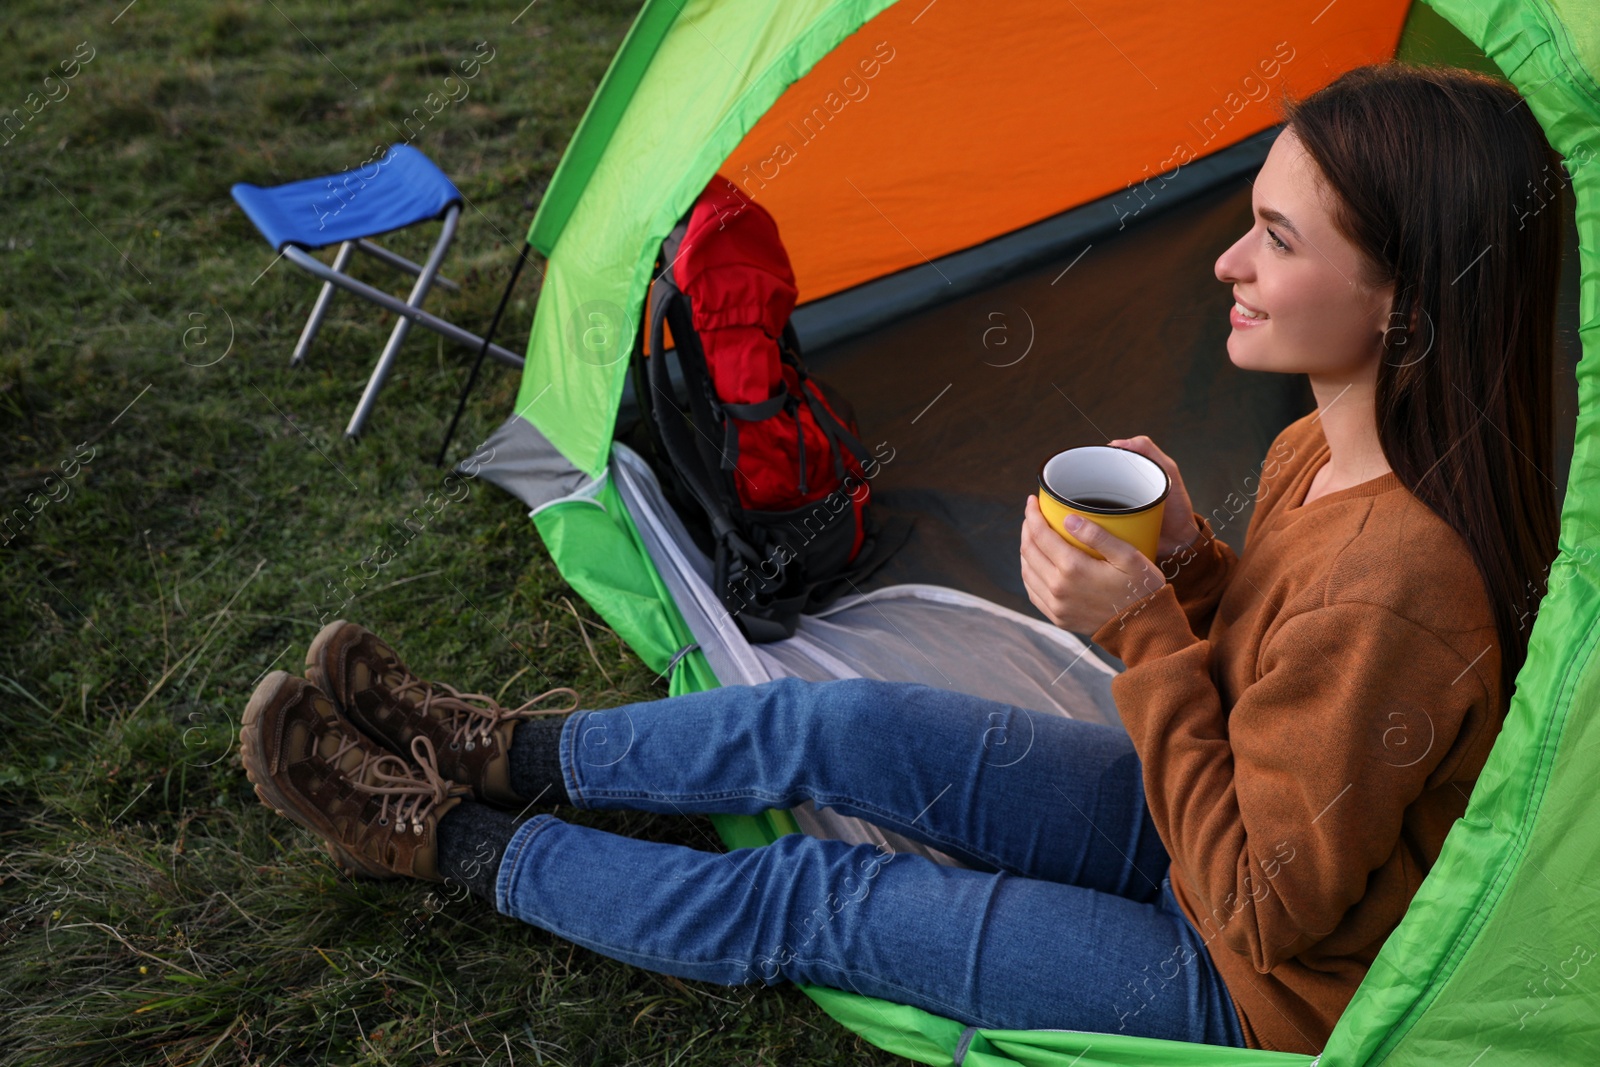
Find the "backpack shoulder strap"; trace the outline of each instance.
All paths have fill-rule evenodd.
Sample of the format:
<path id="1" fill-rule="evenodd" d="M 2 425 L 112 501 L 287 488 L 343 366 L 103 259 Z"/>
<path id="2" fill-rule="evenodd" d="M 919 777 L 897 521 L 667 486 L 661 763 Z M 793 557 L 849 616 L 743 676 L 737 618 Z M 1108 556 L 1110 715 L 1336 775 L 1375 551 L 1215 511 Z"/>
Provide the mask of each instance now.
<path id="1" fill-rule="evenodd" d="M 697 503 L 705 510 L 718 541 L 728 541 L 742 553 L 756 559 L 756 554 L 740 534 L 725 497 L 712 482 L 711 470 L 715 468 L 705 460 L 707 445 L 696 438 L 705 432 L 693 426 L 681 410 L 670 379 L 664 347 L 664 325 L 671 317 L 678 356 L 688 392 L 691 412 L 704 421 L 717 417 L 705 393 L 708 383 L 702 354 L 697 362 L 692 356 L 697 344 L 690 315 L 684 313 L 687 297 L 678 288 L 671 272 L 687 228 L 687 215 L 669 235 L 657 260 L 657 268 L 665 261 L 649 290 L 648 320 L 650 356 L 645 360 L 654 418 L 667 459 L 682 478 Z"/>

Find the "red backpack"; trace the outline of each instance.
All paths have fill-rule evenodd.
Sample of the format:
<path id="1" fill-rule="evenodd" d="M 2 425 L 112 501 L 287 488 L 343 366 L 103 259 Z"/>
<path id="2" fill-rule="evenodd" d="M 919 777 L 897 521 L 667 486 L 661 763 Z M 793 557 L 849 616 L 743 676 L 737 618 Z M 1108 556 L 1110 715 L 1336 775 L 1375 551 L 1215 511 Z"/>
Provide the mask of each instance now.
<path id="1" fill-rule="evenodd" d="M 633 359 L 634 390 L 655 453 L 650 462 L 688 529 L 715 564 L 714 588 L 751 642 L 781 639 L 793 634 L 800 613 L 818 610 L 877 567 L 909 532 L 905 522 L 880 531 L 866 508 L 881 458 L 866 453 L 849 403 L 806 371 L 790 316 L 798 296 L 794 275 L 771 214 L 718 174 L 668 235 L 658 256 Z M 674 383 L 664 354 L 675 352 L 685 397 Z M 670 327 L 673 349 L 667 347 L 664 327 Z"/>

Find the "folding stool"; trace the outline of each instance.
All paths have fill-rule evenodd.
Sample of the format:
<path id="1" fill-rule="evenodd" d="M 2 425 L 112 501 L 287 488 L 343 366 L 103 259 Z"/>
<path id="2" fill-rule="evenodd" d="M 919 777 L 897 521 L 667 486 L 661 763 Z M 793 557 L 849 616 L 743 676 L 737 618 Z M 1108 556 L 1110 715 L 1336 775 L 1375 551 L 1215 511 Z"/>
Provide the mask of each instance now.
<path id="1" fill-rule="evenodd" d="M 483 349 L 486 340 L 420 308 L 434 282 L 454 291 L 460 287 L 437 273 L 456 230 L 463 198 L 448 177 L 417 148 L 396 143 L 380 158 L 351 171 L 269 187 L 238 182 L 231 195 L 279 255 L 325 281 L 291 357 L 291 365 L 302 363 L 319 329 L 336 285 L 400 316 L 358 402 L 345 434 L 352 439 L 361 433 L 413 321 L 463 345 Z M 370 238 L 443 217 L 442 230 L 425 264 L 419 265 L 374 243 Z M 352 278 L 346 271 L 356 249 L 417 278 L 406 301 Z M 499 345 L 488 344 L 487 354 L 511 367 L 522 368 L 524 359 Z M 331 267 L 310 253 L 333 244 L 340 245 Z"/>

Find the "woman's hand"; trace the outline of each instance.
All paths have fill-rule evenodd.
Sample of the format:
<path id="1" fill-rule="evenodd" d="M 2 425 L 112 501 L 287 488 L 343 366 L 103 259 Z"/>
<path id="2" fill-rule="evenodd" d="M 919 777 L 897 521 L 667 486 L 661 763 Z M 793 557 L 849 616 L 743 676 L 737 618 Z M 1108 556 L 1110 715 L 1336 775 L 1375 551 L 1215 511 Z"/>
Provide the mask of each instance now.
<path id="1" fill-rule="evenodd" d="M 1032 603 L 1056 626 L 1081 634 L 1093 634 L 1128 606 L 1156 592 L 1167 583 L 1163 571 L 1129 543 L 1087 520 L 1071 534 L 1106 558 L 1100 560 L 1067 541 L 1048 524 L 1039 507 L 1037 495 L 1028 496 L 1021 534 L 1021 574 Z"/>
<path id="2" fill-rule="evenodd" d="M 1190 546 L 1199 535 L 1199 528 L 1193 517 L 1192 504 L 1175 461 L 1158 448 L 1148 436 L 1141 435 L 1134 438 L 1112 440 L 1107 444 L 1136 452 L 1157 463 L 1165 471 L 1171 483 L 1163 514 L 1163 522 L 1157 546 L 1157 559 L 1165 560 L 1177 552 Z"/>

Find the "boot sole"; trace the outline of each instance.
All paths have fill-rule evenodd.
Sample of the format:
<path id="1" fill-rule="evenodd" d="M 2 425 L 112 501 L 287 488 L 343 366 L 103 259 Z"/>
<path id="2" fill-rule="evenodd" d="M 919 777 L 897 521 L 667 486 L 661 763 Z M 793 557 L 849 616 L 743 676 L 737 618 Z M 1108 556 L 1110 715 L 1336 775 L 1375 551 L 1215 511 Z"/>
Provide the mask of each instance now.
<path id="1" fill-rule="evenodd" d="M 342 714 L 345 710 L 344 705 L 330 684 L 330 680 L 322 662 L 325 648 L 338 630 L 348 624 L 347 620 L 337 619 L 328 623 L 321 628 L 308 647 L 305 662 L 307 680 L 321 689 L 327 694 Z"/>
<path id="2" fill-rule="evenodd" d="M 347 851 L 332 838 L 332 824 L 307 813 L 278 787 L 259 759 L 262 749 L 262 719 L 281 689 L 293 676 L 285 671 L 273 671 L 256 689 L 247 705 L 241 725 L 241 759 L 248 778 L 260 800 L 278 814 L 287 818 L 323 839 L 334 862 L 347 876 L 393 879 L 400 876 Z"/>

